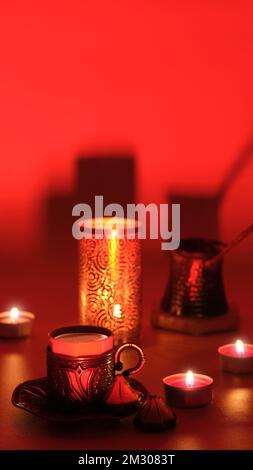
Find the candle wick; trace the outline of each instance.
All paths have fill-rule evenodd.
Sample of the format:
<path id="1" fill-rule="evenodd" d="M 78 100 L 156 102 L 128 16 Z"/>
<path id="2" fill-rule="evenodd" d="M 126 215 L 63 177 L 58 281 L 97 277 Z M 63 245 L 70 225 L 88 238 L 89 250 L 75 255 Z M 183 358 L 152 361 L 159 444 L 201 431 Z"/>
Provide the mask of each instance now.
<path id="1" fill-rule="evenodd" d="M 236 351 L 239 356 L 243 356 L 245 351 L 244 344 L 241 340 L 237 340 L 235 344 Z"/>
<path id="2" fill-rule="evenodd" d="M 20 315 L 20 313 L 18 309 L 19 308 L 13 307 L 10 311 L 10 318 L 13 323 L 16 323 Z"/>
<path id="3" fill-rule="evenodd" d="M 188 388 L 192 388 L 194 383 L 194 377 L 192 371 L 188 371 L 186 375 L 186 385 Z"/>

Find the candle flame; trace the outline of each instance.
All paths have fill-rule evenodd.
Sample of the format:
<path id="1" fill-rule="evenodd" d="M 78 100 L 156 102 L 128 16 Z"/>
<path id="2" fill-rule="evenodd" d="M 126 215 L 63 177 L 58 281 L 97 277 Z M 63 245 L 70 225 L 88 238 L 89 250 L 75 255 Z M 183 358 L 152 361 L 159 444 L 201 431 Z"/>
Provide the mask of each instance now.
<path id="1" fill-rule="evenodd" d="M 116 228 L 112 228 L 111 234 L 111 238 L 114 239 L 117 237 L 117 229 Z"/>
<path id="2" fill-rule="evenodd" d="M 20 313 L 18 308 L 14 307 L 10 310 L 10 318 L 13 320 L 17 320 L 19 317 Z"/>
<path id="3" fill-rule="evenodd" d="M 188 387 L 192 387 L 194 383 L 194 376 L 192 371 L 188 371 L 186 374 L 185 383 L 186 381 L 186 386 Z"/>
<path id="4" fill-rule="evenodd" d="M 114 305 L 113 316 L 117 318 L 121 318 L 122 316 L 122 309 L 120 304 L 116 304 Z"/>
<path id="5" fill-rule="evenodd" d="M 235 348 L 237 353 L 240 354 L 244 354 L 245 350 L 244 344 L 242 340 L 238 339 L 235 343 Z"/>

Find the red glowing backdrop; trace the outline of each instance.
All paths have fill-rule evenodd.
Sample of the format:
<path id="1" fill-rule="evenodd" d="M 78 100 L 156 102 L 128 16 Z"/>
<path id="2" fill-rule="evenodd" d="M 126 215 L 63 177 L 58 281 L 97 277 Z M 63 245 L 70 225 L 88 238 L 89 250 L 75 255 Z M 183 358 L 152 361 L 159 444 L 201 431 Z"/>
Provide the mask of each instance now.
<path id="1" fill-rule="evenodd" d="M 117 146 L 129 147 L 135 151 L 137 158 L 138 199 L 146 202 L 164 202 L 168 191 L 215 192 L 223 180 L 241 148 L 253 134 L 253 3 L 249 1 L 219 0 L 168 1 L 164 0 L 96 1 L 51 1 L 13 0 L 0 2 L 0 101 L 1 105 L 0 124 L 1 184 L 0 203 L 1 242 L 5 242 L 5 249 L 18 239 L 14 246 L 19 249 L 28 247 L 40 223 L 40 212 L 44 198 L 51 186 L 71 190 L 75 157 L 80 151 Z M 226 240 L 249 223 L 252 216 L 252 197 L 253 167 L 250 161 L 243 170 L 226 196 L 222 209 L 222 235 Z M 244 245 L 252 249 L 252 241 Z"/>

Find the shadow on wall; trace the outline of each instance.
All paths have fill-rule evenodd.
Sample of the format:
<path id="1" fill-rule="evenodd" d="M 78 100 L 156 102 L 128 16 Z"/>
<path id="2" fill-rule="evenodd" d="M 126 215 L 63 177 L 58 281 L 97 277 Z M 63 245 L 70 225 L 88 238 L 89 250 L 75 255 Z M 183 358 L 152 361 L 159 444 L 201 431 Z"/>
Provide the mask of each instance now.
<path id="1" fill-rule="evenodd" d="M 253 156 L 253 136 L 241 150 L 238 156 L 226 176 L 217 193 L 208 195 L 206 194 L 190 194 L 173 192 L 169 193 L 168 198 L 171 203 L 177 203 L 181 204 L 181 238 L 194 237 L 202 237 L 216 239 L 220 240 L 220 208 L 227 194 L 232 187 L 233 184 L 243 170 L 249 163 Z"/>
<path id="2" fill-rule="evenodd" d="M 52 259 L 74 259 L 77 249 L 77 243 L 72 236 L 72 226 L 74 219 L 72 215 L 72 209 L 75 204 L 86 203 L 90 205 L 94 215 L 94 201 L 95 195 L 104 195 L 104 206 L 111 203 L 121 204 L 125 209 L 127 204 L 136 202 L 136 172 L 134 155 L 117 152 L 112 154 L 98 154 L 84 155 L 77 158 L 75 175 L 74 190 L 72 194 L 56 193 L 52 190 L 46 200 L 46 218 L 44 231 L 45 235 L 44 253 Z M 227 194 L 242 171 L 249 163 L 253 156 L 253 136 L 241 150 L 234 163 L 228 172 L 218 191 L 214 194 L 188 194 L 171 192 L 169 196 L 169 203 L 181 203 L 181 238 L 190 237 L 220 238 L 220 208 Z"/>
<path id="3" fill-rule="evenodd" d="M 54 259 L 63 258 L 67 259 L 74 258 L 77 246 L 77 242 L 72 236 L 72 225 L 75 219 L 72 215 L 72 209 L 75 204 L 82 203 L 90 204 L 94 215 L 94 204 L 96 195 L 103 195 L 104 201 L 104 208 L 107 204 L 114 203 L 120 204 L 125 208 L 128 203 L 135 203 L 135 159 L 133 155 L 127 155 L 123 154 L 103 155 L 83 155 L 78 158 L 76 163 L 75 182 L 73 194 L 56 193 L 52 190 L 45 201 L 46 207 L 45 236 L 44 251 L 47 256 Z"/>
<path id="4" fill-rule="evenodd" d="M 74 188 L 72 193 L 68 193 L 51 188 L 44 200 L 44 214 L 42 229 L 43 245 L 32 260 L 43 257 L 43 261 L 76 259 L 77 243 L 72 236 L 72 226 L 74 219 L 72 215 L 72 209 L 75 204 L 82 203 L 88 203 L 94 210 L 94 195 L 104 195 L 104 206 L 110 203 L 118 203 L 125 207 L 127 203 L 136 203 L 136 160 L 134 154 L 125 150 L 115 152 L 95 152 L 77 157 L 74 181 Z M 169 203 L 181 203 L 181 238 L 192 237 L 220 238 L 220 209 L 225 198 L 242 171 L 249 165 L 253 155 L 253 136 L 240 152 L 218 191 L 214 194 L 198 194 L 170 191 L 168 198 Z M 160 243 L 153 241 L 145 243 L 147 250 L 160 250 Z M 15 265 L 16 259 L 11 259 L 7 256 L 6 265 Z M 1 259 L 4 263 L 6 253 L 2 252 Z M 20 262 L 24 262 L 22 257 Z"/>

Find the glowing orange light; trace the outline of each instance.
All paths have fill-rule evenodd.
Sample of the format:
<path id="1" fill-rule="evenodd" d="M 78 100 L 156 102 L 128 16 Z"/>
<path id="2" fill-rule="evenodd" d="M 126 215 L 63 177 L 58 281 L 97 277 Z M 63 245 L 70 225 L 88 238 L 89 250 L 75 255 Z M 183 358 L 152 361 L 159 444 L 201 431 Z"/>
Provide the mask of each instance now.
<path id="1" fill-rule="evenodd" d="M 244 344 L 242 340 L 238 339 L 235 343 L 235 348 L 237 353 L 240 354 L 244 354 L 245 350 Z"/>
<path id="2" fill-rule="evenodd" d="M 138 337 L 140 326 L 141 302 L 140 290 L 141 278 L 141 258 L 140 241 L 136 238 L 127 239 L 128 231 L 135 233 L 136 223 L 130 219 L 104 218 L 101 223 L 104 230 L 102 238 L 96 238 L 95 233 L 92 229 L 92 242 L 87 238 L 80 239 L 80 280 L 80 310 L 81 324 L 87 324 L 107 327 L 114 333 L 115 345 L 119 345 L 125 342 L 132 342 Z M 94 221 L 90 227 L 94 228 Z"/>
<path id="3" fill-rule="evenodd" d="M 113 316 L 117 318 L 121 318 L 122 316 L 122 309 L 120 304 L 116 304 L 114 305 Z"/>
<path id="4" fill-rule="evenodd" d="M 10 318 L 13 320 L 17 320 L 19 318 L 20 314 L 19 309 L 15 307 L 13 307 L 10 311 Z"/>
<path id="5" fill-rule="evenodd" d="M 115 228 L 113 228 L 111 232 L 111 238 L 114 239 L 117 237 L 117 229 Z"/>
<path id="6" fill-rule="evenodd" d="M 188 371 L 186 374 L 185 382 L 187 387 L 192 387 L 194 383 L 194 376 L 192 371 Z"/>

